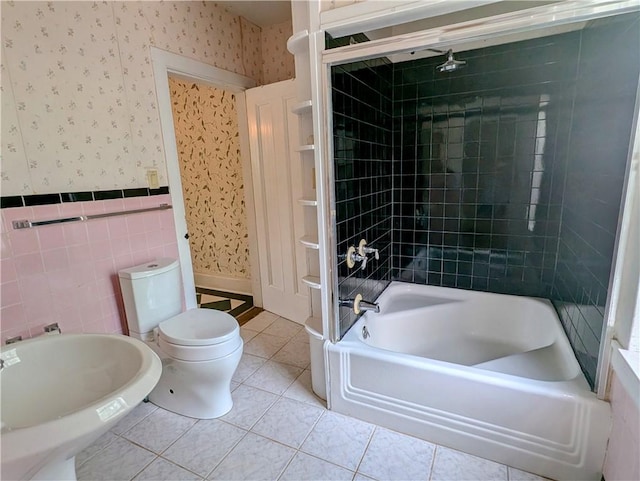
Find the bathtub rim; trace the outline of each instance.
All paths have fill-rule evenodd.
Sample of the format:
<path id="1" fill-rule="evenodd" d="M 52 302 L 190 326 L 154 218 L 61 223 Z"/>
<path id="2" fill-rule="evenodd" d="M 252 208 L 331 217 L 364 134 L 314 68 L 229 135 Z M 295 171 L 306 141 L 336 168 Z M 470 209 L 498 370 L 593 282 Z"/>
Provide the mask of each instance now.
<path id="1" fill-rule="evenodd" d="M 536 385 L 536 391 L 567 393 L 575 390 L 575 394 L 584 393 L 594 394 L 577 360 L 557 313 L 550 300 L 543 298 L 484 292 L 437 286 L 419 285 L 398 281 L 392 281 L 380 295 L 377 301 L 381 306 L 380 314 L 368 312 L 358 318 L 341 339 L 336 344 L 353 351 L 373 351 L 381 358 L 397 362 L 401 359 L 408 364 L 415 365 L 433 364 L 439 372 L 455 373 L 467 378 L 483 379 L 490 383 L 500 379 L 505 384 L 522 386 L 529 390 Z M 558 332 L 557 342 L 559 342 L 564 353 L 569 355 L 576 374 L 573 378 L 555 381 L 549 381 L 530 378 L 494 371 L 487 370 L 473 366 L 468 366 L 385 349 L 371 345 L 361 339 L 362 326 L 373 316 L 384 314 L 384 304 L 390 295 L 397 291 L 412 292 L 420 289 L 429 289 L 438 292 L 444 298 L 456 301 L 487 295 L 512 298 L 516 298 L 520 301 L 541 303 L 552 316 L 554 325 Z M 431 307 L 426 306 L 407 310 L 402 312 L 414 312 Z M 386 313 L 387 316 L 396 316 L 398 312 Z"/>

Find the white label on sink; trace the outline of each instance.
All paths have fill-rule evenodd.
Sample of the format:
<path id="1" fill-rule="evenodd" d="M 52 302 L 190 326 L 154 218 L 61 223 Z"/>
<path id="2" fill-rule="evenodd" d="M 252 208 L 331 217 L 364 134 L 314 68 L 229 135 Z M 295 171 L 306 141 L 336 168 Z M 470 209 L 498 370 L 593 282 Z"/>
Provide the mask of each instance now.
<path id="1" fill-rule="evenodd" d="M 115 416 L 119 413 L 127 408 L 126 402 L 121 398 L 117 398 L 96 409 L 96 411 L 101 421 L 106 421 Z"/>
<path id="2" fill-rule="evenodd" d="M 3 366 L 4 367 L 8 367 L 15 364 L 19 363 L 21 361 L 18 355 L 17 354 L 15 347 L 14 349 L 10 349 L 4 352 L 0 355 L 0 358 L 4 361 Z"/>

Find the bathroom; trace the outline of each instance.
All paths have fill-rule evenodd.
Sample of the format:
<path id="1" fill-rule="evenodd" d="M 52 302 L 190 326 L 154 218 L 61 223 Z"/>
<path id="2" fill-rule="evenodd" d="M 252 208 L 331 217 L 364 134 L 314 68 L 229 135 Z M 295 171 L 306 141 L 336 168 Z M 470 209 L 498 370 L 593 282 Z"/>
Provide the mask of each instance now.
<path id="1" fill-rule="evenodd" d="M 78 232 L 73 228 L 52 230 L 45 249 L 41 249 L 43 240 L 32 232 L 20 232 L 19 251 L 20 272 L 32 273 L 21 287 L 21 296 L 25 292 L 33 293 L 38 302 L 29 303 L 28 312 L 23 312 L 24 307 L 9 306 L 11 310 L 5 311 L 3 302 L 3 319 L 20 319 L 24 321 L 16 325 L 5 326 L 3 321 L 3 340 L 5 327 L 11 329 L 7 338 L 31 328 L 37 333 L 50 317 L 52 309 L 60 319 L 67 319 L 69 330 L 119 332 L 118 302 L 109 272 L 147 260 L 140 255 L 142 245 L 146 246 L 148 255 L 177 257 L 175 234 L 170 213 L 161 212 L 139 221 L 114 222 L 110 228 L 119 233 L 114 239 L 114 254 L 110 257 L 105 257 L 87 244 L 102 243 L 99 247 L 104 248 L 106 231 L 88 227 L 86 232 Z M 68 158 L 60 154 L 51 160 L 55 165 L 49 166 L 46 159 L 38 159 L 32 164 L 11 164 L 19 171 L 6 173 L 10 178 L 31 179 L 17 184 L 18 192 L 11 192 L 19 195 L 43 192 L 83 192 L 97 190 L 92 183 L 82 184 L 82 179 L 91 177 L 106 178 L 104 185 L 114 189 L 139 187 L 129 179 L 136 175 L 143 179 L 146 163 L 158 166 L 162 185 L 168 183 L 163 176 L 163 159 L 156 116 L 152 115 L 150 123 L 146 124 L 148 112 L 152 112 L 154 108 L 142 94 L 154 89 L 153 82 L 149 83 L 150 71 L 140 72 L 135 66 L 148 64 L 148 59 L 141 55 L 142 49 L 132 49 L 130 58 L 122 57 L 123 66 L 109 64 L 113 59 L 109 54 L 109 47 L 104 48 L 104 65 L 94 74 L 104 78 L 104 71 L 119 72 L 125 67 L 128 71 L 125 81 L 128 89 L 134 85 L 139 96 L 136 101 L 128 101 L 132 109 L 141 112 L 143 140 L 137 141 L 133 138 L 129 152 L 138 152 L 145 164 L 137 166 L 127 162 L 131 157 L 118 150 L 109 151 L 104 149 L 114 144 L 105 144 L 99 151 L 101 158 L 117 159 L 107 169 L 98 161 L 94 171 L 88 173 L 85 167 L 80 167 L 81 160 Z M 223 16 L 216 28 L 220 39 L 234 39 L 235 44 L 227 50 L 239 53 L 222 57 L 197 42 L 193 33 L 181 33 L 180 28 L 167 21 L 166 29 L 172 37 L 161 44 L 157 36 L 162 28 L 159 24 L 150 23 L 143 26 L 137 23 L 135 15 L 122 15 L 122 24 L 117 24 L 118 33 L 123 39 L 125 35 L 133 36 L 140 28 L 147 29 L 148 36 L 154 38 L 155 45 L 174 52 L 187 51 L 194 49 L 203 60 L 219 56 L 212 62 L 221 68 L 257 77 L 255 70 L 260 63 L 259 59 L 246 57 L 256 53 L 250 48 L 240 49 L 236 42 L 242 32 L 245 41 L 258 42 L 255 30 L 249 27 L 238 33 L 237 22 L 243 21 Z M 51 70 L 55 76 L 58 59 L 67 70 L 80 67 L 69 63 L 69 51 L 65 52 L 63 38 L 70 37 L 69 30 L 74 30 L 77 36 L 78 28 L 72 24 L 75 14 L 67 15 L 59 10 L 59 3 L 37 5 L 42 11 L 38 12 L 36 5 L 24 17 L 10 13 L 12 7 L 3 6 L 3 20 L 8 27 L 2 30 L 9 31 L 13 28 L 25 28 L 29 23 L 30 15 L 47 17 L 54 14 L 51 8 L 58 10 L 55 14 L 65 16 L 65 20 L 59 23 L 66 26 L 64 31 L 56 32 L 50 27 L 39 33 L 40 45 L 33 46 L 34 52 L 46 42 L 50 42 L 60 49 L 60 58 L 55 60 Z M 167 191 L 160 191 L 158 197 L 113 199 L 103 200 L 104 204 L 96 208 L 106 210 L 151 205 L 168 201 Z M 398 267 L 405 253 L 393 251 L 390 238 L 386 251 L 381 248 L 381 262 L 377 266 L 373 261 L 367 271 L 375 274 L 382 265 Z M 55 208 L 49 205 L 31 207 L 34 218 L 46 218 L 54 214 L 73 214 L 74 205 L 62 203 Z M 150 11 L 142 13 L 147 18 L 155 17 L 165 19 L 176 17 L 175 9 L 181 9 L 180 5 L 165 4 L 141 7 Z M 111 5 L 96 4 L 79 13 L 81 17 L 105 24 L 105 18 L 110 18 Z M 28 145 L 29 140 L 19 140 L 20 128 L 3 133 L 3 146 L 5 141 L 21 156 L 26 144 L 32 150 L 38 151 L 39 145 Z M 14 289 L 16 280 L 4 276 L 13 270 L 7 266 L 16 260 L 7 261 L 3 254 L 3 297 L 13 295 L 4 289 Z M 64 278 L 56 278 L 54 283 L 50 283 L 45 274 L 50 270 L 63 270 L 62 265 L 69 266 L 73 259 L 76 263 Z M 93 98 L 94 112 L 108 112 L 111 108 L 116 112 L 111 115 L 118 116 L 118 104 L 108 97 L 109 105 L 99 105 Z M 79 149 L 86 156 L 96 156 L 96 149 L 87 149 L 87 139 L 83 136 L 81 145 L 71 146 L 73 150 Z M 79 88 L 76 84 L 68 86 L 54 85 L 59 91 L 47 90 L 43 95 L 60 95 L 59 89 L 65 88 L 72 89 L 75 100 L 79 105 L 75 91 Z M 26 86 L 31 82 L 36 92 L 27 94 L 36 95 L 38 86 L 33 79 L 27 78 L 23 81 L 14 78 L 13 86 L 19 83 Z M 384 237 L 372 235 L 369 239 L 371 245 L 378 247 L 384 243 Z M 20 124 L 24 132 L 44 128 L 41 124 Z M 68 293 L 70 289 L 75 289 L 77 302 L 70 302 L 69 298 L 58 294 Z M 11 48 L 16 48 L 17 40 L 13 39 L 13 47 L 3 41 L 3 58 L 12 58 L 4 55 Z M 36 107 L 27 103 L 14 106 L 17 113 Z M 98 257 L 93 271 L 84 265 L 94 255 Z M 17 60 L 16 65 L 10 72 L 13 77 L 24 71 Z M 69 130 L 69 120 L 65 117 L 59 123 L 63 129 Z M 12 220 L 9 210 L 3 209 L 4 222 Z M 3 224 L 3 253 L 8 230 L 7 226 Z M 192 11 L 181 15 L 195 15 L 193 21 L 197 21 L 197 10 L 192 6 Z M 25 59 L 27 70 L 32 60 L 29 53 Z M 226 35 L 228 25 L 233 25 L 236 30 Z M 43 109 L 40 118 L 46 118 L 46 106 L 38 106 Z M 53 143 L 59 134 L 50 129 Z M 463 264 L 468 261 L 457 258 L 452 263 Z M 47 185 L 59 185 L 57 190 L 48 190 Z M 524 272 L 525 265 L 521 263 L 514 266 Z M 103 88 L 105 92 L 117 92 L 117 85 L 111 90 Z M 53 43 L 49 39 L 54 35 L 61 35 Z M 55 146 L 63 154 L 66 146 Z M 467 71 L 473 68 L 472 62 L 468 61 Z M 576 309 L 568 309 L 566 313 L 570 316 Z M 96 303 L 100 306 L 98 317 L 96 313 Z M 491 268 L 491 262 L 485 262 L 487 269 Z M 98 84 L 101 80 L 87 77 Z M 90 124 L 83 117 L 87 129 Z M 146 42 L 146 38 L 140 41 L 140 46 Z M 10 123 L 5 121 L 3 107 L 3 124 Z M 109 38 L 105 36 L 104 41 L 108 44 Z M 10 142 L 11 136 L 15 136 L 14 142 Z M 84 185 L 75 189 L 72 185 Z M 103 275 L 98 277 L 98 268 Z M 78 75 L 84 75 L 80 68 Z M 449 258 L 440 263 L 450 262 Z M 6 155 L 3 147 L 3 160 Z M 6 191 L 3 184 L 3 197 Z M 391 228 L 384 227 L 388 233 Z M 394 189 L 389 195 L 396 194 Z M 434 273 L 438 269 L 429 269 Z M 152 10 L 159 10 L 158 15 Z M 215 11 L 216 15 L 224 14 Z M 79 280 L 81 285 L 74 284 Z M 78 119 L 72 120 L 79 124 Z M 12 112 L 10 107 L 6 112 Z"/>

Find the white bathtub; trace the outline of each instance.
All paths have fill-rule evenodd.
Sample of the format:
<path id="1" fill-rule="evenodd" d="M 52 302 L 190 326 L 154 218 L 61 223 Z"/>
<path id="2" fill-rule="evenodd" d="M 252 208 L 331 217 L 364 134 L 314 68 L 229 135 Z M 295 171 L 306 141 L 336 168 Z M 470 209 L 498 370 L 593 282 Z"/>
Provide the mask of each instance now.
<path id="1" fill-rule="evenodd" d="M 544 300 L 393 282 L 378 299 L 381 313 L 366 312 L 337 344 L 325 343 L 329 375 L 329 404 L 333 410 L 450 447 L 558 480 L 599 480 L 610 427 L 610 406 L 596 398 L 586 382 L 551 304 Z"/>

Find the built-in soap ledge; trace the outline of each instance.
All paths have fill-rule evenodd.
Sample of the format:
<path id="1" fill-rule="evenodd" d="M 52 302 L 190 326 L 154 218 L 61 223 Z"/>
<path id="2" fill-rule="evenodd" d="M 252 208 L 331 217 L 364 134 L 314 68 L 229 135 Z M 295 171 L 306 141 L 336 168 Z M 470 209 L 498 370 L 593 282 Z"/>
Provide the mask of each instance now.
<path id="1" fill-rule="evenodd" d="M 305 114 L 311 111 L 312 105 L 312 101 L 310 100 L 306 100 L 296 104 L 291 108 L 291 112 L 297 115 L 300 115 Z"/>
<path id="2" fill-rule="evenodd" d="M 309 32 L 305 29 L 292 35 L 287 41 L 287 50 L 293 55 L 304 52 L 304 47 L 308 45 Z"/>
<path id="3" fill-rule="evenodd" d="M 301 198 L 303 199 L 298 199 L 298 203 L 303 206 L 315 207 L 318 205 L 318 201 L 315 199 L 311 199 Z"/>
<path id="4" fill-rule="evenodd" d="M 321 289 L 321 286 L 320 277 L 314 276 L 305 276 L 302 278 L 302 282 L 310 287 L 310 288 L 315 289 Z"/>
<path id="5" fill-rule="evenodd" d="M 305 236 L 301 238 L 298 241 L 306 247 L 312 249 L 319 249 L 319 244 L 318 240 L 310 236 Z"/>
<path id="6" fill-rule="evenodd" d="M 296 151 L 299 152 L 307 152 L 312 151 L 315 149 L 315 145 L 313 144 L 305 144 L 307 145 L 302 145 L 297 148 Z"/>

